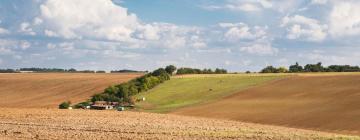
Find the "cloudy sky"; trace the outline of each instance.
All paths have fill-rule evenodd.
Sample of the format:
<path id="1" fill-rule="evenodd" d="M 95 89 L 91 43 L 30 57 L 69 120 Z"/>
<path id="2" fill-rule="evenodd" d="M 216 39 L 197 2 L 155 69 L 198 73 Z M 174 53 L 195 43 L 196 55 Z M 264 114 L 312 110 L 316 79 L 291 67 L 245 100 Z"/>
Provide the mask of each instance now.
<path id="1" fill-rule="evenodd" d="M 340 64 L 360 65 L 360 2 L 356 0 L 221 0 L 89 0 L 0 0 L 0 68 L 41 67 L 73 68 L 82 69 L 104 70 L 121 69 L 151 70 L 155 68 L 171 64 L 179 66 L 203 68 L 225 68 L 231 71 L 259 70 L 266 65 L 287 66 L 296 62 L 301 64 L 321 62 L 325 65 Z"/>

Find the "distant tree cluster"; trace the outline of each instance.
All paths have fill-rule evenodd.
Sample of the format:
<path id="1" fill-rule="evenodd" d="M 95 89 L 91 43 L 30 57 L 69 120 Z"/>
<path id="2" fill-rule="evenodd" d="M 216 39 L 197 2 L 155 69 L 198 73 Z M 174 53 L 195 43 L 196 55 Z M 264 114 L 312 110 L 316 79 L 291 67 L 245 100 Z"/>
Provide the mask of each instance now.
<path id="1" fill-rule="evenodd" d="M 111 86 L 105 89 L 103 93 L 98 94 L 94 95 L 91 99 L 92 102 L 98 101 L 117 102 L 124 102 L 128 103 L 133 104 L 134 102 L 131 97 L 139 93 L 144 92 L 148 90 L 153 88 L 161 83 L 166 82 L 164 81 L 170 80 L 170 75 L 176 70 L 176 66 L 175 69 L 168 69 L 160 68 L 150 73 L 149 73 L 125 83 L 123 83 L 116 85 Z"/>
<path id="2" fill-rule="evenodd" d="M 53 68 L 38 68 L 32 67 L 34 68 L 20 68 L 19 71 L 26 71 L 41 72 L 76 72 L 78 71 L 72 68 L 70 69 Z"/>
<path id="3" fill-rule="evenodd" d="M 39 68 L 31 67 L 33 68 L 28 68 L 12 69 L 0 69 L 0 73 L 19 73 L 23 71 L 29 71 L 37 73 L 106 73 L 105 71 L 101 70 L 96 71 L 92 70 L 77 70 L 73 68 L 69 69 L 53 68 Z"/>
<path id="4" fill-rule="evenodd" d="M 322 64 L 321 62 L 314 64 L 307 64 L 304 66 L 299 65 L 296 61 L 296 64 L 292 65 L 289 66 L 289 69 L 282 67 L 277 68 L 272 66 L 268 66 L 261 70 L 261 73 L 284 73 L 288 72 L 291 73 L 310 72 L 360 72 L 360 70 L 359 66 L 341 65 L 331 65 L 327 67 L 322 66 Z"/>
<path id="5" fill-rule="evenodd" d="M 17 71 L 13 69 L 0 69 L 0 73 L 17 73 Z"/>
<path id="6" fill-rule="evenodd" d="M 111 73 L 145 73 L 148 71 L 140 71 L 132 70 L 124 69 L 122 70 L 112 70 Z"/>
<path id="7" fill-rule="evenodd" d="M 176 74 L 180 75 L 185 74 L 226 74 L 227 72 L 227 70 L 225 69 L 221 69 L 217 68 L 214 70 L 210 69 L 206 69 L 200 70 L 202 69 L 188 68 L 180 68 L 178 69 Z"/>
<path id="8" fill-rule="evenodd" d="M 266 67 L 259 72 L 262 73 L 284 73 L 288 72 L 288 69 L 284 68 L 286 67 L 281 67 L 277 68 L 272 66 L 268 66 Z"/>

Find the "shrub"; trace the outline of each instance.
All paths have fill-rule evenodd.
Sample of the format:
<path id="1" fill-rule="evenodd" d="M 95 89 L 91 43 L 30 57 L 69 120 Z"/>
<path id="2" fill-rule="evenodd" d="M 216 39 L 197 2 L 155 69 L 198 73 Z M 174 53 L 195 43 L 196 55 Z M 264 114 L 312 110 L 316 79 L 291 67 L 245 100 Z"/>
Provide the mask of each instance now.
<path id="1" fill-rule="evenodd" d="M 75 105 L 74 108 L 78 109 L 79 108 L 83 108 L 87 106 L 90 106 L 91 105 L 90 102 L 86 101 L 87 102 L 82 102 Z"/>
<path id="2" fill-rule="evenodd" d="M 71 102 L 69 101 L 65 102 L 64 102 L 59 105 L 59 109 L 67 109 L 71 106 Z"/>

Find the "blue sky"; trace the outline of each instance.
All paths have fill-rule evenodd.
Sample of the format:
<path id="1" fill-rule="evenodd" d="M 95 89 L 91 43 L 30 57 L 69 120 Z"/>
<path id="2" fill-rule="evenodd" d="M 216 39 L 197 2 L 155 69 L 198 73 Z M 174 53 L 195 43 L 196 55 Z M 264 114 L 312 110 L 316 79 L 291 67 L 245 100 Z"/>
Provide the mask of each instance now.
<path id="1" fill-rule="evenodd" d="M 71 68 L 100 70 L 125 69 L 150 70 L 172 64 L 182 67 L 213 68 L 219 67 L 234 71 L 243 71 L 248 70 L 257 71 L 267 65 L 282 66 L 288 66 L 297 62 L 301 64 L 323 62 L 324 65 L 341 64 L 360 65 L 360 48 L 359 44 L 360 30 L 360 2 L 353 0 L 227 0 L 220 1 L 216 0 L 96 0 L 1 0 L 0 5 L 0 68 L 43 67 Z"/>

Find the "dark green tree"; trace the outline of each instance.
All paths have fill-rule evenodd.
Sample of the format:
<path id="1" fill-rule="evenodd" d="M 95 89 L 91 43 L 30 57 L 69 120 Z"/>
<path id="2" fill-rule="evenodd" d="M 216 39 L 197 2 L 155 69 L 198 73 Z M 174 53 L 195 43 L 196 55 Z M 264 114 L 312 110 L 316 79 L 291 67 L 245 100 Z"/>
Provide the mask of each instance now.
<path id="1" fill-rule="evenodd" d="M 303 67 L 298 64 L 298 62 L 295 63 L 297 64 L 289 66 L 289 72 L 293 73 L 302 72 L 303 71 Z"/>
<path id="2" fill-rule="evenodd" d="M 177 68 L 173 65 L 168 65 L 170 66 L 166 66 L 165 70 L 168 74 L 172 75 L 176 70 Z"/>

